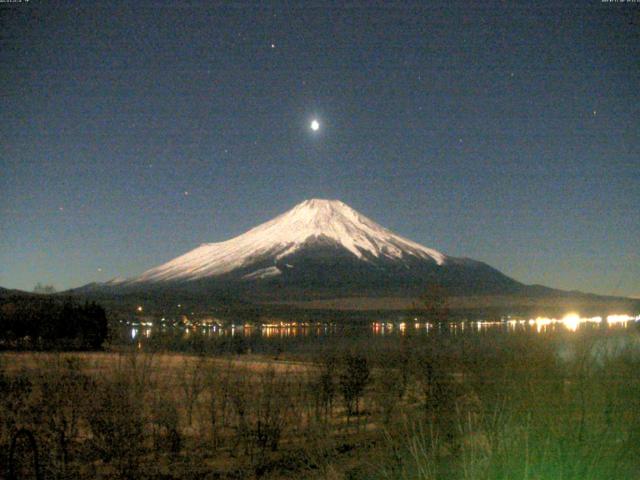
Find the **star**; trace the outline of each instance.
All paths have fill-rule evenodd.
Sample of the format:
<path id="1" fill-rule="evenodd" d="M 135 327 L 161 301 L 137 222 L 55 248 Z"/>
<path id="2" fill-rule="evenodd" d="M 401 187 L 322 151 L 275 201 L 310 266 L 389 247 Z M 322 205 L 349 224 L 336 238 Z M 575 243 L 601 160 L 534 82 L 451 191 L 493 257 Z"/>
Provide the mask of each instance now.
<path id="1" fill-rule="evenodd" d="M 318 131 L 320 127 L 320 124 L 318 120 L 317 119 L 313 119 L 311 122 L 310 126 L 311 130 L 316 131 Z"/>
<path id="2" fill-rule="evenodd" d="M 184 196 L 188 196 L 189 194 L 189 192 L 188 191 L 184 191 Z"/>

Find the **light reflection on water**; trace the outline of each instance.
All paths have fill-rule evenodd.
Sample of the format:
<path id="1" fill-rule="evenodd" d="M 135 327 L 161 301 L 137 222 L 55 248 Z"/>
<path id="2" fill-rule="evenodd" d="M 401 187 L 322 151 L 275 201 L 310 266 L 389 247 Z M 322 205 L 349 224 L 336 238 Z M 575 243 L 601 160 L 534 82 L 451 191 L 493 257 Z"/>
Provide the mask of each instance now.
<path id="1" fill-rule="evenodd" d="M 313 323 L 283 322 L 256 326 L 249 324 L 232 325 L 224 327 L 218 325 L 161 327 L 155 327 L 151 324 L 132 325 L 129 331 L 131 341 L 138 341 L 141 337 L 149 338 L 158 331 L 165 333 L 170 332 L 187 339 L 195 334 L 208 338 L 244 336 L 258 336 L 275 339 L 293 337 L 319 337 L 340 335 L 353 328 L 360 332 L 366 331 L 373 336 L 379 336 L 417 334 L 451 334 L 455 335 L 465 333 L 478 334 L 491 331 L 508 333 L 523 332 L 534 332 L 541 333 L 555 331 L 563 331 L 575 332 L 583 328 L 625 328 L 640 321 L 640 315 L 634 316 L 616 314 L 605 317 L 582 317 L 575 313 L 570 313 L 561 318 L 538 317 L 529 319 L 520 319 L 508 318 L 498 321 L 466 321 L 435 323 L 417 321 L 383 322 L 370 322 L 368 330 L 365 325 L 355 327 L 330 323 Z"/>
<path id="2" fill-rule="evenodd" d="M 583 317 L 575 313 L 570 313 L 561 318 L 538 317 L 529 319 L 514 319 L 510 318 L 498 321 L 465 321 L 445 323 L 421 323 L 417 322 L 410 324 L 415 331 L 444 331 L 455 334 L 469 330 L 474 332 L 493 331 L 515 332 L 520 331 L 534 331 L 538 333 L 563 330 L 574 332 L 581 328 L 592 326 L 606 326 L 606 328 L 623 328 L 640 321 L 640 316 L 618 315 L 610 315 L 603 319 L 601 316 Z M 402 335 L 406 333 L 409 323 L 372 322 L 372 333 L 379 336 L 396 332 Z"/>

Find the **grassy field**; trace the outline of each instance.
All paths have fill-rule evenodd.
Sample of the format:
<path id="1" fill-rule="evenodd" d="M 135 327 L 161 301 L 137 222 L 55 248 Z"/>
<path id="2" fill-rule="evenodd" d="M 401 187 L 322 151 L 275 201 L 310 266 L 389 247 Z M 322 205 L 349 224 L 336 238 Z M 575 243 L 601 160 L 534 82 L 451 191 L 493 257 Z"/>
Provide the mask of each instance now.
<path id="1" fill-rule="evenodd" d="M 611 332 L 590 330 L 574 332 L 468 335 L 449 337 L 395 337 L 372 343 L 363 339 L 324 344 L 307 357 L 299 354 L 214 356 L 177 354 L 164 351 L 114 350 L 98 353 L 5 353 L 0 355 L 0 479 L 16 473 L 18 478 L 47 478 L 169 478 L 448 479 L 632 479 L 640 478 L 640 356 L 638 331 Z"/>

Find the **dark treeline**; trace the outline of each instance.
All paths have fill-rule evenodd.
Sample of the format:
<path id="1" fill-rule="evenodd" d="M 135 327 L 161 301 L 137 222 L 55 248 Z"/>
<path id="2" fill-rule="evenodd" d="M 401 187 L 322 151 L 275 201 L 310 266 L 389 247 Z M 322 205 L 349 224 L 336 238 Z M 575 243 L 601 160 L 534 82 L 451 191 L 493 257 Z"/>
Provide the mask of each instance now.
<path id="1" fill-rule="evenodd" d="M 108 324 L 105 310 L 99 305 L 95 303 L 89 303 L 79 304 L 68 299 L 62 300 L 46 297 L 33 296 L 33 297 L 18 297 L 5 299 L 0 307 L 0 349 L 39 349 L 43 350 L 60 349 L 88 349 L 92 350 L 99 349 L 108 336 Z"/>

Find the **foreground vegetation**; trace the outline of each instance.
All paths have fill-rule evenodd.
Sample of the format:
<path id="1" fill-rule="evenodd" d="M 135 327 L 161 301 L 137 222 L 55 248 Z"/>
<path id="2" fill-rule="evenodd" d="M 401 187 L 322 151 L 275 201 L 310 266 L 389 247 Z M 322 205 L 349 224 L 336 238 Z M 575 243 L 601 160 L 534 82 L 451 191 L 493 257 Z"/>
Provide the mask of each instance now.
<path id="1" fill-rule="evenodd" d="M 339 479 L 636 479 L 640 470 L 640 360 L 636 332 L 584 331 L 542 335 L 524 332 L 510 335 L 413 336 L 361 341 L 325 342 L 311 354 L 280 352 L 278 356 L 174 354 L 152 349 L 111 351 L 100 353 L 4 353 L 0 358 L 0 477 L 41 478 L 282 478 Z"/>

